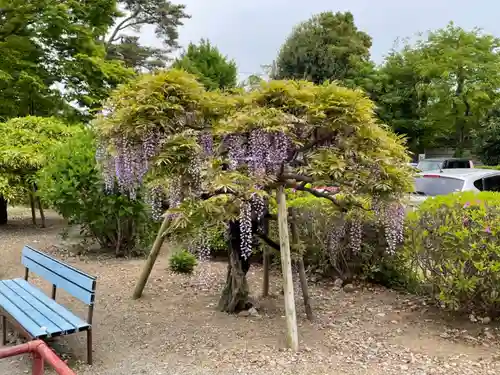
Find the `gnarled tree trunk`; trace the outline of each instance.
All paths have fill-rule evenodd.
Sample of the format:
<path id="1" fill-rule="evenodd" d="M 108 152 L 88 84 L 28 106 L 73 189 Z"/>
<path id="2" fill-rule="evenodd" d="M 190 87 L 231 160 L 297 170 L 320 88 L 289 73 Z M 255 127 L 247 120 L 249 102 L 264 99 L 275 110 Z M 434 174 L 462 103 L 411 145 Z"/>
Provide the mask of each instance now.
<path id="1" fill-rule="evenodd" d="M 0 225 L 4 225 L 7 224 L 8 220 L 7 207 L 7 200 L 2 196 L 0 196 Z"/>
<path id="2" fill-rule="evenodd" d="M 230 233 L 229 250 L 229 262 L 226 283 L 219 301 L 219 309 L 224 312 L 231 313 L 237 313 L 251 307 L 249 300 L 249 290 L 246 275 L 250 267 L 250 261 L 242 258 L 240 248 L 241 247 L 239 222 L 231 222 L 229 226 Z"/>

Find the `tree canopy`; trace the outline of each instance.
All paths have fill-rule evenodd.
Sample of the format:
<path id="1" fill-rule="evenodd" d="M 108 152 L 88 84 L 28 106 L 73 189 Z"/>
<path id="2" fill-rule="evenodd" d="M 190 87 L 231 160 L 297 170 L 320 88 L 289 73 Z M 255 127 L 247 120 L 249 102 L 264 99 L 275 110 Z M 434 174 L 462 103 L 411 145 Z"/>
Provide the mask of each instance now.
<path id="1" fill-rule="evenodd" d="M 323 12 L 296 26 L 281 48 L 273 68 L 272 76 L 276 79 L 305 79 L 317 83 L 337 80 L 349 85 L 365 86 L 366 81 L 373 72 L 373 65 L 370 61 L 370 50 L 372 43 L 370 36 L 356 27 L 352 13 L 348 12 L 344 13 Z"/>
<path id="2" fill-rule="evenodd" d="M 233 312 L 244 305 L 248 292 L 244 278 L 248 267 L 242 265 L 253 251 L 254 237 L 260 234 L 254 223 L 264 220 L 267 202 L 273 199 L 273 192 L 279 187 L 306 193 L 329 200 L 332 215 L 355 209 L 365 212 L 376 211 L 387 229 L 389 248 L 393 249 L 401 237 L 403 213 L 400 206 L 390 204 L 411 189 L 411 173 L 405 148 L 400 139 L 386 128 L 378 124 L 374 115 L 374 105 L 363 93 L 331 84 L 318 85 L 305 81 L 278 81 L 264 82 L 250 92 L 223 93 L 206 91 L 193 75 L 176 69 L 144 76 L 122 87 L 114 93 L 106 105 L 106 110 L 96 121 L 102 144 L 98 154 L 110 191 L 115 183 L 133 197 L 145 181 L 157 196 L 165 195 L 170 207 L 166 216 L 171 222 L 167 229 L 162 225 L 161 234 L 197 238 L 200 254 L 206 251 L 202 235 L 207 226 L 230 222 L 231 232 L 231 265 L 225 292 L 219 306 L 224 311 Z M 314 188 L 323 185 L 336 186 L 335 192 L 321 192 Z"/>
<path id="3" fill-rule="evenodd" d="M 497 101 L 500 84 L 500 70 L 499 39 L 478 30 L 467 31 L 450 23 L 447 27 L 429 33 L 427 37 L 412 45 L 408 44 L 400 51 L 393 52 L 387 59 L 381 70 L 383 82 L 381 92 L 377 97 L 381 107 L 381 116 L 399 132 L 406 134 L 412 139 L 411 143 L 420 150 L 431 146 L 446 147 L 457 146 L 457 156 L 462 153 L 464 149 L 472 146 L 472 131 L 481 127 L 483 121 Z"/>
<path id="4" fill-rule="evenodd" d="M 202 39 L 198 45 L 190 43 L 186 51 L 181 54 L 180 58 L 175 61 L 172 67 L 182 69 L 198 77 L 199 81 L 204 85 L 207 90 L 211 90 L 232 88 L 236 86 L 237 76 L 237 70 L 236 63 L 221 54 L 217 47 L 214 46 L 207 40 Z"/>
<path id="5" fill-rule="evenodd" d="M 1 23 L 0 30 L 0 47 L 2 51 L 0 62 L 0 115 L 3 120 L 13 117 L 32 115 L 54 115 L 71 109 L 68 103 L 74 102 L 84 108 L 94 108 L 108 93 L 109 89 L 131 77 L 131 73 L 118 62 L 105 60 L 105 49 L 98 39 L 108 30 L 117 15 L 116 2 L 102 0 L 57 2 L 44 0 L 37 0 L 29 2 L 14 0 L 2 5 L 0 12 Z"/>
<path id="6" fill-rule="evenodd" d="M 0 10 L 0 47 L 2 54 L 0 61 L 0 120 L 31 115 L 40 116 L 92 116 L 88 111 L 97 109 L 113 88 L 133 77 L 136 71 L 165 67 L 168 60 L 166 54 L 177 47 L 177 28 L 187 16 L 182 5 L 176 5 L 164 0 L 147 1 L 139 0 L 116 1 L 100 0 L 81 1 L 73 0 L 61 2 L 44 0 L 24 1 L 15 0 L 3 3 Z M 141 27 L 147 25 L 154 26 L 158 37 L 164 42 L 164 50 L 140 45 L 138 38 L 126 33 L 140 31 Z"/>
<path id="7" fill-rule="evenodd" d="M 368 193 L 380 195 L 389 192 L 405 191 L 409 188 L 404 163 L 407 157 L 404 146 L 396 136 L 377 123 L 373 114 L 374 104 L 361 93 L 331 84 L 318 86 L 304 81 L 280 81 L 262 82 L 259 88 L 248 93 L 224 94 L 206 92 L 191 75 L 175 69 L 142 77 L 118 89 L 106 104 L 109 111 L 99 117 L 96 123 L 106 144 L 112 146 L 116 156 L 144 158 L 148 155 L 139 145 L 156 146 L 150 151 L 157 158 L 156 167 L 163 167 L 161 176 L 189 175 L 188 170 L 192 157 L 201 151 L 197 138 L 205 134 L 214 142 L 222 143 L 215 150 L 225 150 L 210 157 L 220 161 L 206 170 L 215 174 L 207 182 L 245 172 L 252 175 L 250 185 L 268 186 L 270 177 L 274 183 L 284 171 L 265 167 L 266 163 L 286 164 L 290 174 L 298 178 L 303 175 L 322 184 L 331 183 L 341 187 L 345 197 Z M 141 181 L 147 171 L 134 163 L 135 167 L 124 171 L 123 179 L 132 185 Z M 268 148 L 252 149 L 261 143 L 252 138 L 258 134 L 257 130 L 261 130 L 263 143 L 271 142 Z M 237 136 L 242 145 L 231 152 L 230 142 L 233 136 Z M 286 155 L 277 156 L 268 154 L 286 145 Z M 254 190 L 244 184 L 245 177 L 241 175 L 242 190 Z M 263 165 L 253 165 L 248 158 L 261 160 Z M 275 137 L 286 139 L 280 147 Z M 230 153 L 244 151 L 250 153 L 238 156 Z M 208 185 L 202 191 L 210 191 L 215 187 Z M 259 174 L 251 168 L 264 168 Z M 123 134 L 127 139 L 125 143 L 120 140 Z M 238 187 L 231 181 L 232 190 Z M 242 170 L 235 168 L 241 164 Z M 112 158 L 115 163 L 120 159 Z"/>

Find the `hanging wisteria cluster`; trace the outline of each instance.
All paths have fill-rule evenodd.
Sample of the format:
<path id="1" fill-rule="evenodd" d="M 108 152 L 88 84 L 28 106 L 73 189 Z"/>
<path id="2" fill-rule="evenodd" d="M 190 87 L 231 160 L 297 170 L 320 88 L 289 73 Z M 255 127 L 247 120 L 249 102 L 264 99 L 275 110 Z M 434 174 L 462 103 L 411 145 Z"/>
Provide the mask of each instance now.
<path id="1" fill-rule="evenodd" d="M 211 251 L 209 242 L 206 236 L 205 235 L 201 235 L 191 242 L 189 246 L 188 251 L 197 256 L 199 260 L 204 261 L 210 259 L 210 257 Z"/>
<path id="2" fill-rule="evenodd" d="M 354 218 L 350 221 L 349 236 L 349 245 L 351 249 L 354 254 L 359 253 L 361 250 L 363 230 L 363 224 L 360 218 Z"/>
<path id="3" fill-rule="evenodd" d="M 393 253 L 396 251 L 397 245 L 403 242 L 404 238 L 404 231 L 405 209 L 403 204 L 399 202 L 384 202 L 379 200 L 375 202 L 373 209 L 378 220 L 384 231 L 387 244 L 387 249 L 389 253 Z"/>
<path id="4" fill-rule="evenodd" d="M 343 240 L 346 234 L 347 224 L 346 220 L 341 220 L 337 224 L 330 227 L 330 231 L 327 240 L 328 241 L 327 246 L 330 255 L 336 255 L 341 248 Z"/>
<path id="5" fill-rule="evenodd" d="M 253 243 L 252 220 L 252 207 L 250 202 L 243 201 L 240 205 L 240 209 L 239 222 L 240 226 L 241 246 L 241 254 L 242 258 L 247 259 L 251 256 L 252 252 Z"/>
<path id="6" fill-rule="evenodd" d="M 155 186 L 149 190 L 145 197 L 145 203 L 151 207 L 151 213 L 153 221 L 161 221 L 163 213 L 163 203 L 165 196 L 163 189 L 159 186 Z"/>
<path id="7" fill-rule="evenodd" d="M 228 152 L 227 153 L 230 170 L 236 170 L 243 166 L 247 167 L 252 174 L 257 177 L 262 177 L 266 175 L 275 175 L 280 172 L 283 165 L 292 151 L 292 143 L 287 135 L 282 132 L 270 132 L 260 129 L 256 129 L 247 134 L 233 134 L 229 135 L 224 138 L 224 144 Z M 265 202 L 263 198 L 257 194 L 253 194 L 250 202 L 242 201 L 240 208 L 240 222 L 241 244 L 242 257 L 245 259 L 251 255 L 253 234 L 252 231 L 252 218 L 258 221 L 260 226 L 262 226 L 265 209 Z M 258 190 L 261 187 L 255 186 Z"/>
<path id="8" fill-rule="evenodd" d="M 237 169 L 241 166 L 247 166 L 255 176 L 272 175 L 278 173 L 283 164 L 287 159 L 291 151 L 293 151 L 292 144 L 289 137 L 284 132 L 267 132 L 261 129 L 257 129 L 250 132 L 250 134 L 229 135 L 225 137 L 224 144 L 228 151 L 229 167 L 233 170 Z"/>
<path id="9" fill-rule="evenodd" d="M 396 251 L 398 245 L 402 243 L 404 239 L 404 225 L 405 213 L 404 206 L 398 202 L 389 202 L 377 201 L 373 208 L 376 220 L 383 230 L 387 245 L 387 251 L 392 254 Z M 344 244 L 347 237 L 347 245 L 354 254 L 359 253 L 361 249 L 363 237 L 363 219 L 355 217 L 349 220 L 338 220 L 335 224 L 331 225 L 327 239 L 327 248 L 331 256 L 336 256 Z"/>
<path id="10" fill-rule="evenodd" d="M 149 168 L 149 162 L 159 151 L 163 142 L 163 138 L 159 132 L 148 131 L 144 136 L 140 142 L 133 142 L 128 138 L 124 136 L 119 136 L 112 138 L 109 142 L 116 152 L 113 154 L 109 153 L 104 143 L 97 146 L 96 159 L 102 166 L 106 191 L 111 192 L 115 189 L 115 180 L 120 191 L 128 193 L 131 198 L 135 200 L 138 191 Z"/>

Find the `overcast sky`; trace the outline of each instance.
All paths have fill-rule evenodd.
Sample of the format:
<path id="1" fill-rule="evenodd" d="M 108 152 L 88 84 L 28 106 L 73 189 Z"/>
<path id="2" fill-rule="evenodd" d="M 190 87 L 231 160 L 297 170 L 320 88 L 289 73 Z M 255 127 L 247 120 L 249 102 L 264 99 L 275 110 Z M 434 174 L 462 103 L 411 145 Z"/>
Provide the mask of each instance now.
<path id="1" fill-rule="evenodd" d="M 216 0 L 178 0 L 187 5 L 187 12 L 192 16 L 180 31 L 180 43 L 184 46 L 192 41 L 196 42 L 203 38 L 207 38 L 219 48 L 221 52 L 236 61 L 242 78 L 254 73 L 261 73 L 261 64 L 270 64 L 275 57 L 281 45 L 289 34 L 295 24 L 307 19 L 312 15 L 324 11 L 352 11 L 358 28 L 366 32 L 373 38 L 372 57 L 376 62 L 381 62 L 384 56 L 392 47 L 397 37 L 410 37 L 417 33 L 445 26 L 451 20 L 465 28 L 479 27 L 490 33 L 500 36 L 500 1 L 496 0 L 360 0 Z M 158 45 L 151 29 L 142 30 L 141 38 L 144 43 Z"/>

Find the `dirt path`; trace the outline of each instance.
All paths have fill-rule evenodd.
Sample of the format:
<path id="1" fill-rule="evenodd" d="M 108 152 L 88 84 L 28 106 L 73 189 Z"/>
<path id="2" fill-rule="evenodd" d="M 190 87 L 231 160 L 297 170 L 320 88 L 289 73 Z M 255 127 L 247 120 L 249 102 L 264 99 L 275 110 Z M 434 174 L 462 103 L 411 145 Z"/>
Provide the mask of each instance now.
<path id="1" fill-rule="evenodd" d="M 493 325 L 487 326 L 449 319 L 429 309 L 416 299 L 380 288 L 361 288 L 354 292 L 335 291 L 331 285 L 313 285 L 311 289 L 316 317 L 315 323 L 308 322 L 300 305 L 299 312 L 301 351 L 297 355 L 284 350 L 284 323 L 279 278 L 274 274 L 272 289 L 274 296 L 261 301 L 260 317 L 236 317 L 217 312 L 215 307 L 227 267 L 221 263 L 207 263 L 200 265 L 193 277 L 182 277 L 168 273 L 166 257 L 161 255 L 143 297 L 140 301 L 131 301 L 130 296 L 142 264 L 141 260 L 116 260 L 105 257 L 91 258 L 69 256 L 56 252 L 57 256 L 98 277 L 98 288 L 95 315 L 95 366 L 89 367 L 84 362 L 85 344 L 84 335 L 59 339 L 53 345 L 59 354 L 68 360 L 78 375 L 159 374 L 212 374 L 223 375 L 246 374 L 369 375 L 414 374 L 496 374 L 500 369 L 496 329 Z M 30 228 L 28 220 L 13 220 L 14 224 L 0 230 L 0 278 L 22 276 L 22 268 L 19 263 L 21 247 L 27 243 L 46 251 L 54 251 L 51 246 L 60 242 L 57 235 L 64 223 L 49 213 L 49 229 Z M 0 374 L 26 373 L 30 367 L 25 359 L 14 358 L 0 362 Z M 252 268 L 248 279 L 255 294 L 260 291 L 261 268 Z M 84 306 L 61 293 L 61 302 L 77 312 L 84 312 Z M 48 292 L 50 285 L 40 284 Z"/>

